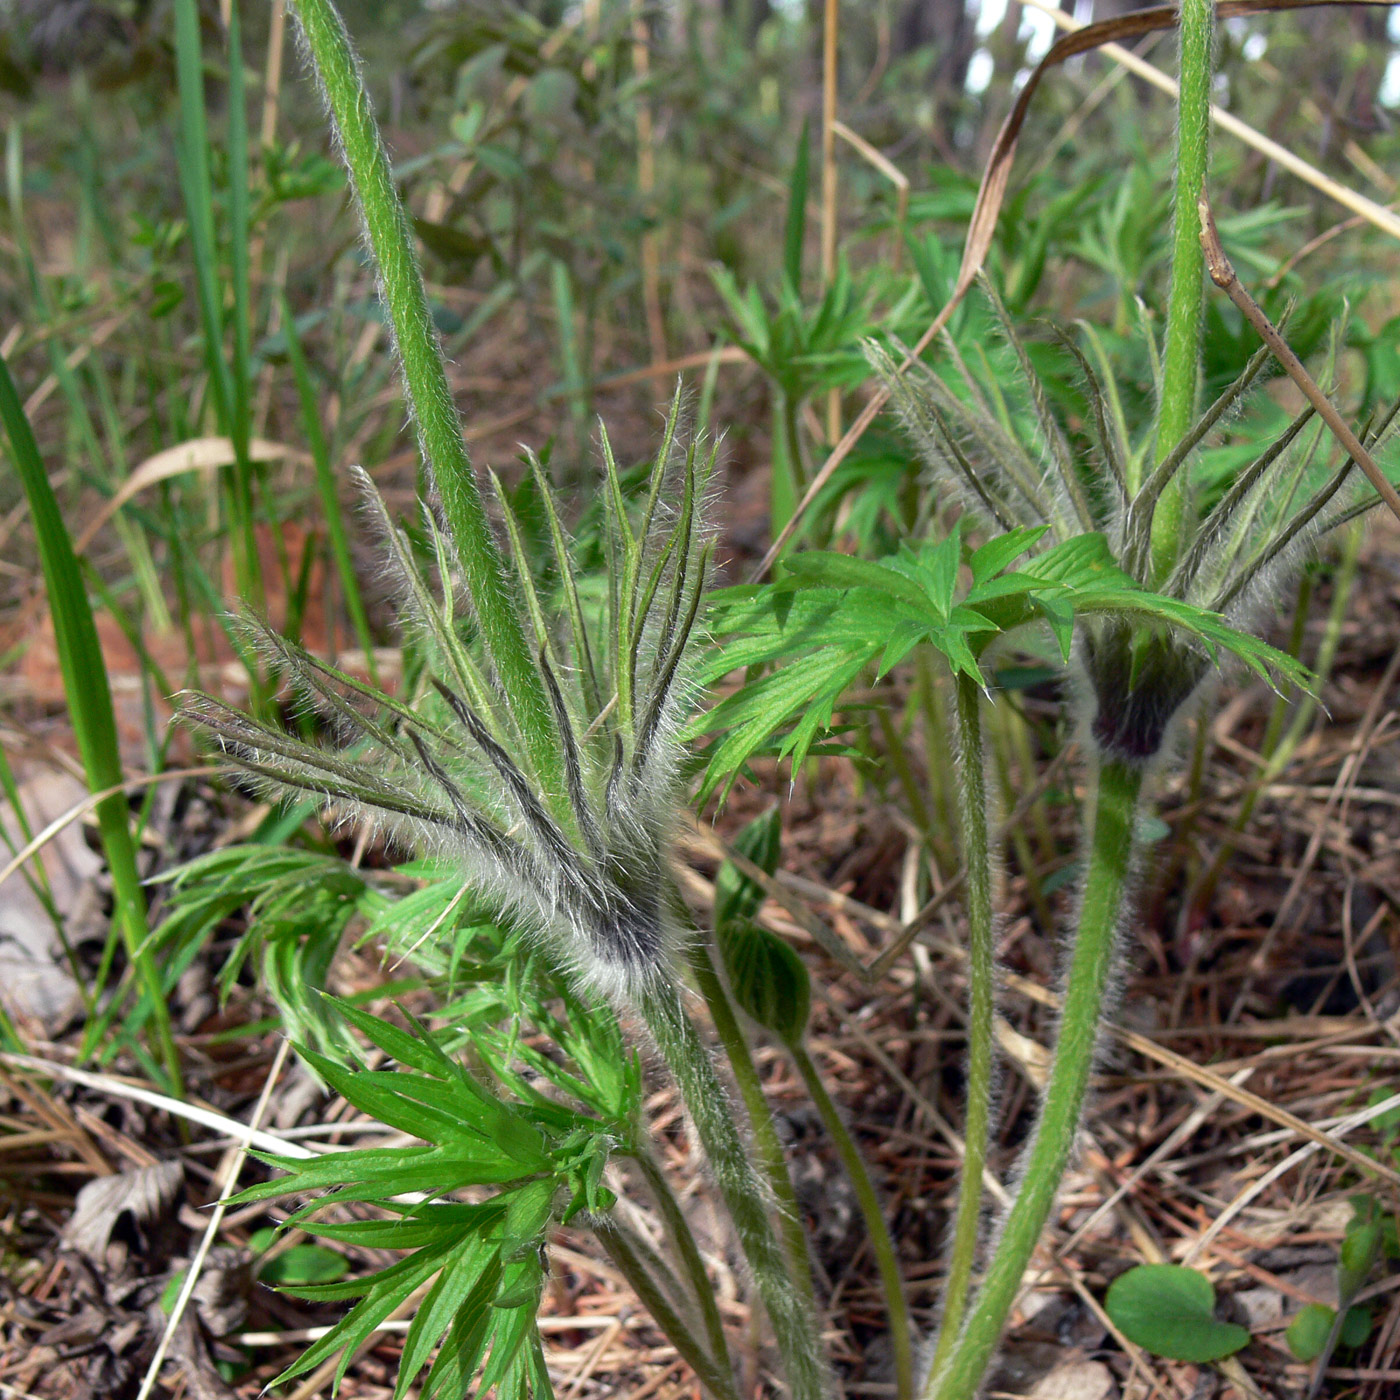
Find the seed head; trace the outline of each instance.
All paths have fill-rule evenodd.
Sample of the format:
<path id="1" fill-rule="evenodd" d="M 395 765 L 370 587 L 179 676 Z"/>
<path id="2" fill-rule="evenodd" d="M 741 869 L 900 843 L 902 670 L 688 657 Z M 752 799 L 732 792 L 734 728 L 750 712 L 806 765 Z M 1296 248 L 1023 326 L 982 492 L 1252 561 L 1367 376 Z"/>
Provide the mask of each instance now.
<path id="1" fill-rule="evenodd" d="M 1377 496 L 1358 489 L 1359 477 L 1350 458 L 1333 470 L 1326 465 L 1327 440 L 1308 407 L 1234 479 L 1210 509 L 1196 508 L 1166 577 L 1154 576 L 1151 545 L 1153 514 L 1165 488 L 1180 475 L 1190 486 L 1202 443 L 1237 409 L 1269 360 L 1264 348 L 1160 463 L 1143 474 L 1130 469 L 1146 457 L 1152 443 L 1131 444 L 1118 407 L 1121 396 L 1107 394 L 1085 356 L 1068 337 L 1058 337 L 1079 364 L 1092 415 L 1096 454 L 1076 456 L 1005 310 L 988 284 L 983 283 L 1018 366 L 1019 389 L 1034 431 L 1018 434 L 1005 411 L 996 413 L 948 337 L 944 344 L 962 381 L 959 391 L 918 360 L 904 375 L 886 352 L 872 344 L 867 353 L 936 484 L 968 513 L 999 529 L 1043 525 L 1042 549 L 1087 532 L 1102 533 L 1120 567 L 1140 588 L 1206 613 L 1242 632 L 1250 631 L 1313 539 L 1374 505 Z M 1214 657 L 1198 633 L 1107 607 L 1081 616 L 1074 659 L 1087 710 L 1083 728 L 1101 753 L 1136 765 L 1150 764 L 1164 751 L 1173 724 L 1210 669 Z M 1395 441 L 1399 404 L 1361 436 L 1373 454 Z"/>
<path id="2" fill-rule="evenodd" d="M 403 624 L 418 635 L 429 660 L 428 675 L 410 698 L 395 698 L 340 671 L 255 619 L 243 622 L 247 634 L 336 741 L 313 745 L 201 693 L 186 697 L 184 717 L 212 733 L 252 786 L 272 795 L 319 793 L 336 821 L 369 824 L 385 838 L 450 862 L 473 892 L 521 923 L 588 987 L 627 1000 L 666 974 L 681 935 L 668 909 L 666 863 L 684 770 L 677 735 L 691 697 L 689 654 L 713 549 L 703 524 L 703 490 L 713 463 L 678 442 L 680 399 L 676 396 L 650 477 L 639 529 L 633 529 L 606 433 L 602 437 L 609 578 L 606 604 L 595 604 L 577 587 L 569 543 L 541 464 L 528 457 L 546 512 L 555 599 L 542 598 L 510 500 L 493 477 L 522 622 L 531 637 L 562 760 L 554 772 L 532 764 L 505 695 L 475 642 L 474 612 L 449 526 L 429 502 L 422 521 L 436 559 L 435 578 L 423 569 L 365 473 L 357 478 L 384 542 Z"/>

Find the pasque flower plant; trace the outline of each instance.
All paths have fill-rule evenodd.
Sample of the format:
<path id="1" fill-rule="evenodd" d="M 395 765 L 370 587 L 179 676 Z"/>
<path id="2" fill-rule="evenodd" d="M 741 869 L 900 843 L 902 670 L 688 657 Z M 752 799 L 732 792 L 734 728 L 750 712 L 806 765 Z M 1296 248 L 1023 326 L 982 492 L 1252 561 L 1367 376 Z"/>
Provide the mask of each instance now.
<path id="1" fill-rule="evenodd" d="M 937 485 L 952 492 L 971 516 L 1007 533 L 1030 527 L 1045 540 L 1102 539 L 1122 575 L 1155 601 L 1141 610 L 1126 596 L 1108 609 L 1078 598 L 1071 666 L 1073 705 L 1092 767 L 1084 875 L 1066 955 L 1060 1028 L 1037 1124 L 1017 1169 L 1018 1193 L 995 1231 L 978 1290 L 969 1302 L 981 1216 L 981 1170 L 990 1115 L 994 969 L 985 811 L 963 803 L 964 850 L 968 868 L 971 980 L 968 1153 L 979 1172 L 964 1171 L 951 1251 L 942 1327 L 925 1379 L 926 1400 L 966 1400 L 979 1388 L 1072 1153 L 1109 995 L 1130 922 L 1139 808 L 1152 776 L 1171 756 L 1174 732 L 1213 666 L 1215 642 L 1253 665 L 1264 659 L 1298 681 L 1297 670 L 1263 655 L 1249 635 L 1304 543 L 1379 501 L 1370 490 L 1333 504 L 1358 479 L 1355 449 L 1335 471 L 1318 473 L 1318 435 L 1303 439 L 1315 409 L 1310 405 L 1240 473 L 1214 506 L 1201 510 L 1191 484 L 1194 456 L 1257 380 L 1273 352 L 1267 342 L 1228 389 L 1203 413 L 1196 412 L 1203 276 L 1201 208 L 1206 177 L 1213 17 L 1211 0 L 1183 0 L 1180 17 L 1181 86 L 1171 295 L 1156 422 L 1137 444 L 1085 357 L 1066 339 L 1081 368 L 1097 438 L 1098 456 L 1088 461 L 1074 456 L 1011 324 L 997 305 L 1040 433 L 1032 452 L 1001 428 L 969 379 L 961 397 L 930 371 L 907 380 L 875 352 L 887 386 Z M 980 796 L 983 760 L 977 695 L 960 679 L 963 790 Z M 1359 442 L 1366 453 L 1380 450 L 1394 433 L 1395 408 Z M 1228 637 L 1189 620 L 1215 617 L 1231 629 Z"/>
<path id="2" fill-rule="evenodd" d="M 972 1313 L 963 1316 L 981 1213 L 981 1184 L 965 1171 L 942 1332 L 926 1395 L 967 1396 L 987 1364 L 1072 1150 L 1107 1000 L 1131 911 L 1138 808 L 1152 777 L 1172 756 L 1174 731 L 1213 668 L 1217 647 L 1299 683 L 1300 669 L 1252 638 L 1250 629 L 1306 541 L 1376 503 L 1370 490 L 1333 504 L 1358 473 L 1351 457 L 1333 471 L 1318 471 L 1319 439 L 1305 434 L 1314 412 L 1308 407 L 1242 471 L 1214 506 L 1193 518 L 1190 491 L 1184 492 L 1188 523 L 1173 552 L 1153 558 L 1153 531 L 1165 493 L 1190 473 L 1196 451 L 1256 381 L 1270 353 L 1263 349 L 1149 473 L 1139 469 L 1152 442 L 1131 445 L 1089 363 L 1079 356 L 1098 437 L 1098 460 L 1077 459 L 1047 406 L 1013 327 L 1002 317 L 1040 427 L 1037 454 L 1001 428 L 968 382 L 963 398 L 930 370 L 901 375 L 888 356 L 872 347 L 872 358 L 937 487 L 962 502 L 965 515 L 1050 548 L 1018 566 L 1029 577 L 1061 577 L 1059 558 L 1095 539 L 1102 543 L 1101 576 L 1048 603 L 1074 610 L 1074 641 L 1069 653 L 1072 703 L 1093 775 L 1085 880 L 1070 948 L 1057 1053 L 1037 1129 L 1018 1173 L 1021 1188 L 1003 1224 Z M 969 1158 L 980 1168 L 990 1115 L 993 944 L 977 687 L 959 677 L 964 840 L 974 961 L 969 1120 Z M 1394 410 L 1364 434 L 1363 446 L 1378 453 L 1392 440 L 1396 426 Z M 1092 595 L 1111 578 L 1123 589 L 1112 599 Z"/>
<path id="3" fill-rule="evenodd" d="M 408 705 L 356 681 L 254 621 L 250 636 L 339 740 L 337 748 L 309 744 L 204 695 L 191 696 L 184 713 L 214 733 L 243 769 L 272 790 L 302 789 L 323 794 L 343 822 L 364 822 L 403 848 L 429 851 L 456 867 L 473 889 L 533 932 L 582 984 L 624 1000 L 646 993 L 675 966 L 681 937 L 664 899 L 665 863 L 678 801 L 680 765 L 674 735 L 686 713 L 692 687 L 687 659 L 711 549 L 701 530 L 696 446 L 677 446 L 680 397 L 675 398 L 653 473 L 640 537 L 632 534 L 606 436 L 609 538 L 620 563 L 611 600 L 608 653 L 596 661 L 559 516 L 538 459 L 530 458 L 555 544 L 554 559 L 566 601 L 568 650 L 556 643 L 534 587 L 518 524 L 502 491 L 495 498 L 516 549 L 513 573 L 523 592 L 559 757 L 559 788 L 527 756 L 523 734 L 499 681 L 479 662 L 464 637 L 457 612 L 473 614 L 473 596 L 456 597 L 464 572 L 454 537 L 439 509 L 423 514 L 439 568 L 436 584 L 421 573 L 408 538 L 390 519 L 368 476 L 358 474 L 364 496 L 380 527 L 408 626 L 421 631 L 432 666 L 426 692 Z M 672 490 L 681 504 L 674 513 L 661 503 Z"/>
<path id="4" fill-rule="evenodd" d="M 718 783 L 795 717 L 777 750 L 799 762 L 853 678 L 883 673 L 921 643 L 943 654 L 955 678 L 970 989 L 966 1148 L 949 1252 L 940 1331 L 925 1372 L 925 1400 L 967 1400 L 979 1390 L 1071 1157 L 1115 973 L 1129 939 L 1141 803 L 1174 751 L 1174 736 L 1222 651 L 1277 679 L 1306 684 L 1303 668 L 1253 635 L 1280 584 L 1308 542 L 1382 499 L 1358 480 L 1395 435 L 1395 411 L 1369 426 L 1332 470 L 1311 402 L 1278 439 L 1263 446 L 1215 502 L 1202 505 L 1192 481 L 1199 454 L 1259 380 L 1272 354 L 1297 375 L 1275 332 L 1227 390 L 1202 413 L 1197 408 L 1204 272 L 1199 215 L 1206 165 L 1213 12 L 1209 0 L 1186 0 L 1181 9 L 1181 95 L 1171 294 L 1155 421 L 1134 437 L 1121 412 L 1123 398 L 1066 336 L 1061 342 L 1079 364 L 1097 452 L 1076 453 L 992 287 L 984 283 L 1018 370 L 990 390 L 966 370 L 946 335 L 944 348 L 958 371 L 956 383 L 906 355 L 902 366 L 876 344 L 868 351 L 908 434 L 918 446 L 934 499 L 962 512 L 953 534 L 935 543 L 910 543 L 879 564 L 811 553 L 790 559 L 775 585 L 724 594 L 716 614 L 717 629 L 735 636 L 714 668 L 807 659 L 722 702 L 706 723 L 727 732 L 714 748 L 709 781 Z M 1060 1028 L 1037 1124 L 1019 1165 L 1014 1203 L 984 1240 L 982 1179 L 994 1109 L 995 891 L 981 718 L 986 651 L 1009 631 L 1027 622 L 1049 623 L 1068 662 L 1072 715 L 1089 763 L 1083 879 L 1065 950 Z M 1015 398 L 1034 436 L 1023 441 L 1006 406 Z M 976 551 L 959 545 L 969 523 L 987 537 Z M 965 592 L 956 583 L 961 558 L 972 576 Z"/>

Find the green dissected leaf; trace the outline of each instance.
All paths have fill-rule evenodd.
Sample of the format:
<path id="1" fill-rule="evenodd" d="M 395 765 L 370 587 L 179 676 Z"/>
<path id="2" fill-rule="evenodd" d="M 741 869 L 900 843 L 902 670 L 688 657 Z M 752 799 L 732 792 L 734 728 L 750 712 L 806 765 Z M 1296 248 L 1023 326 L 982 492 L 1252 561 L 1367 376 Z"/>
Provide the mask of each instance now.
<path id="1" fill-rule="evenodd" d="M 1063 660 L 1069 661 L 1072 646 L 1074 610 L 1068 599 L 1058 593 L 1043 594 L 1037 596 L 1037 605 L 1055 640 Z"/>
<path id="2" fill-rule="evenodd" d="M 501 1385 L 503 1390 L 513 1385 L 519 1388 L 524 1378 L 519 1376 L 510 1379 L 522 1361 L 528 1367 L 527 1342 L 537 1345 L 538 1334 L 535 1316 L 545 1275 L 538 1256 L 515 1260 L 504 1272 L 501 1290 L 502 1301 L 498 1308 L 490 1358 L 479 1382 L 480 1393 L 487 1393 L 492 1385 Z"/>
<path id="3" fill-rule="evenodd" d="M 228 997 L 246 960 L 256 958 L 261 984 L 276 1003 L 290 1037 L 325 1050 L 345 1050 L 350 1044 L 342 1026 L 328 1013 L 320 995 L 346 927 L 367 894 L 367 876 L 336 857 L 283 846 L 252 844 L 212 851 L 158 877 L 171 885 L 164 918 L 154 935 L 168 960 L 205 942 L 226 919 L 245 913 L 245 930 L 218 973 L 220 996 Z"/>
<path id="4" fill-rule="evenodd" d="M 1249 1343 L 1251 1335 L 1245 1328 L 1214 1318 L 1215 1291 L 1207 1278 L 1195 1270 L 1178 1265 L 1156 1264 L 1134 1267 L 1114 1281 L 1105 1300 L 1110 1318 L 1128 1339 L 1152 1353 L 1175 1360 L 1206 1362 L 1229 1356 Z"/>
<path id="5" fill-rule="evenodd" d="M 952 609 L 962 551 L 961 531 L 956 525 L 953 530 L 935 545 L 919 552 L 914 561 L 914 572 L 923 583 L 926 596 L 933 605 L 941 618 L 946 618 Z"/>
<path id="6" fill-rule="evenodd" d="M 702 786 L 702 800 L 738 771 L 794 713 L 802 712 L 805 720 L 779 746 L 780 755 L 791 754 L 794 764 L 801 764 L 818 728 L 829 723 L 832 710 L 847 687 L 876 656 L 878 648 L 870 646 L 852 656 L 833 647 L 810 658 L 800 666 L 792 666 L 760 679 L 719 704 L 696 723 L 699 732 L 728 731 L 710 753 L 706 778 Z"/>
<path id="7" fill-rule="evenodd" d="M 1090 532 L 1067 539 L 1036 556 L 1032 563 L 1032 572 L 1037 579 L 1061 584 L 1076 591 L 1093 586 L 1122 587 L 1136 591 L 1138 584 L 1117 564 L 1103 532 Z"/>
<path id="8" fill-rule="evenodd" d="M 434 1194 L 461 1186 L 514 1180 L 520 1172 L 511 1173 L 511 1163 L 464 1160 L 436 1146 L 372 1149 L 333 1154 L 335 1161 L 319 1158 L 308 1161 L 257 1153 L 257 1159 L 286 1173 L 283 1177 L 248 1187 L 233 1199 L 239 1204 L 324 1191 L 335 1191 L 337 1201 L 372 1200 L 412 1191 Z M 321 1202 L 313 1202 L 303 1213 L 318 1209 Z"/>
<path id="9" fill-rule="evenodd" d="M 1305 688 L 1309 678 L 1307 670 L 1296 659 L 1249 634 L 1230 626 L 1217 614 L 1178 599 L 1145 590 L 1115 562 L 1105 536 L 1097 531 L 1064 541 L 1032 560 L 1028 571 L 1037 579 L 1061 585 L 1067 591 L 1058 597 L 1035 596 L 1043 611 L 1068 608 L 1079 615 L 1135 615 L 1160 621 L 1195 636 L 1210 648 L 1220 647 L 1234 655 L 1266 681 L 1275 676 Z"/>
<path id="10" fill-rule="evenodd" d="M 711 621 L 715 629 L 739 635 L 701 674 L 710 681 L 728 672 L 804 655 L 816 649 L 852 650 L 877 647 L 910 623 L 927 633 L 939 624 L 927 607 L 916 608 L 872 589 L 858 588 L 845 591 L 813 587 L 795 595 L 777 591 L 768 592 L 761 609 L 745 606 L 742 616 L 717 616 Z"/>
<path id="11" fill-rule="evenodd" d="M 453 1319 L 424 1384 L 422 1393 L 425 1400 L 437 1395 L 454 1397 L 467 1395 L 472 1378 L 480 1363 L 491 1334 L 491 1318 L 489 1312 L 473 1318 L 461 1313 Z"/>
<path id="12" fill-rule="evenodd" d="M 484 1240 L 474 1239 L 464 1243 L 446 1263 L 415 1315 L 404 1345 L 394 1399 L 400 1400 L 426 1363 L 432 1350 L 460 1312 L 470 1327 L 487 1315 L 500 1284 L 502 1272 L 499 1248 Z"/>
<path id="13" fill-rule="evenodd" d="M 499 1195 L 484 1203 L 436 1202 L 414 1206 L 387 1203 L 381 1208 L 398 1213 L 399 1218 L 349 1221 L 308 1221 L 300 1227 L 314 1235 L 369 1249 L 411 1250 L 420 1248 L 442 1238 L 447 1233 L 464 1235 L 476 1231 L 487 1231 L 505 1216 L 506 1202 Z"/>
<path id="14" fill-rule="evenodd" d="M 703 673 L 708 681 L 733 670 L 789 663 L 767 676 L 752 681 L 692 724 L 691 735 L 728 731 L 710 750 L 702 799 L 729 780 L 758 752 L 774 750 L 800 763 L 851 683 L 873 662 L 877 679 L 925 642 L 941 653 L 952 669 L 982 682 L 979 659 L 998 634 L 1039 618 L 1048 625 L 1064 658 L 1068 661 L 1076 617 L 1120 616 L 1189 634 L 1214 656 L 1219 649 L 1231 653 L 1263 679 L 1306 686 L 1309 674 L 1294 658 L 1227 624 L 1218 614 L 1144 589 L 1118 565 L 1103 532 L 1089 532 L 1058 543 L 1013 572 L 1007 570 L 1045 535 L 1044 527 L 1021 527 L 995 538 L 967 556 L 973 582 L 961 602 L 955 601 L 962 547 L 957 529 L 935 545 L 902 546 L 899 553 L 878 563 L 829 552 L 810 552 L 785 562 L 785 576 L 772 587 L 733 589 L 717 595 L 710 618 L 713 631 L 731 638 Z M 770 742 L 785 726 L 792 726 L 780 742 Z"/>
<path id="15" fill-rule="evenodd" d="M 472 1024 L 466 1027 L 476 1051 L 511 1092 L 531 1105 L 538 1119 L 564 1132 L 581 1121 L 575 1110 L 546 1095 L 511 1067 L 519 1062 L 604 1121 L 617 1125 L 621 1137 L 633 1121 L 641 1101 L 641 1072 L 639 1056 L 626 1043 L 614 1012 L 604 1001 L 590 1006 L 573 995 L 565 985 L 548 987 L 549 995 L 564 1003 L 562 1016 L 535 997 L 497 997 L 490 1021 L 505 1020 L 509 1024 Z M 521 1013 L 565 1055 L 564 1059 L 520 1038 L 517 1017 Z M 459 1024 L 465 1020 L 459 1003 L 444 1010 L 444 1018 Z"/>
<path id="16" fill-rule="evenodd" d="M 416 1290 L 432 1281 L 407 1335 L 395 1395 L 405 1396 L 436 1348 L 438 1354 L 425 1384 L 424 1394 L 446 1393 L 470 1380 L 489 1345 L 492 1357 L 487 1369 L 497 1381 L 522 1364 L 533 1384 L 540 1378 L 528 1356 L 537 1345 L 536 1313 L 543 1276 L 541 1253 L 554 1213 L 556 1182 L 547 1178 L 507 1189 L 482 1205 L 436 1202 L 408 1208 L 380 1201 L 382 1208 L 402 1213 L 402 1219 L 306 1224 L 315 1233 L 366 1248 L 412 1248 L 413 1254 L 368 1277 L 320 1284 L 291 1281 L 287 1290 L 312 1301 L 360 1300 L 340 1323 L 273 1383 L 286 1382 L 343 1349 L 336 1385 L 354 1351 L 386 1317 Z"/>
<path id="17" fill-rule="evenodd" d="M 364 1280 L 354 1281 L 362 1299 L 328 1334 L 316 1341 L 274 1381 L 273 1385 L 284 1384 L 343 1351 L 333 1379 L 333 1388 L 337 1389 L 356 1350 L 406 1299 L 441 1268 L 450 1248 L 449 1244 L 426 1248 Z M 295 1290 L 299 1296 L 317 1299 L 348 1296 L 343 1290 L 348 1285 L 331 1285 L 324 1288 Z"/>
<path id="18" fill-rule="evenodd" d="M 877 563 L 838 553 L 812 550 L 784 561 L 787 578 L 780 586 L 826 586 L 842 589 L 864 587 L 886 592 L 918 609 L 926 608 L 930 599 L 925 590 L 899 570 L 885 563 Z"/>
<path id="19" fill-rule="evenodd" d="M 543 1278 L 543 1251 L 550 1229 L 580 1211 L 605 1212 L 616 1202 L 604 1183 L 606 1163 L 619 1141 L 630 1141 L 641 1090 L 637 1056 L 627 1053 L 612 1011 L 584 1006 L 547 974 L 538 986 L 483 985 L 467 996 L 479 1004 L 479 1016 L 434 1032 L 417 1023 L 406 1029 L 344 1002 L 331 1002 L 348 1023 L 403 1066 L 398 1070 L 350 1070 L 324 1056 L 303 1052 L 327 1081 L 368 1114 L 427 1140 L 428 1145 L 358 1150 L 306 1160 L 262 1157 L 286 1174 L 242 1193 L 246 1202 L 290 1195 L 313 1197 L 286 1221 L 328 1240 L 364 1249 L 408 1250 L 407 1257 L 365 1279 L 315 1278 L 323 1254 L 344 1268 L 343 1256 L 319 1246 L 303 1246 L 283 1257 L 282 1286 L 312 1301 L 357 1300 L 348 1315 L 282 1377 L 285 1381 L 343 1350 L 339 1370 L 376 1325 L 415 1291 L 428 1288 L 405 1341 L 396 1395 L 404 1396 L 428 1366 L 424 1396 L 464 1394 L 483 1365 L 477 1388 L 530 1400 L 550 1394 L 535 1321 Z M 603 1113 L 590 1118 L 540 1093 L 517 1072 L 522 1058 Z M 468 1038 L 516 1098 L 499 1098 L 449 1051 Z M 516 1035 L 522 1009 L 569 1058 L 562 1067 Z M 330 1202 L 369 1202 L 390 1219 L 321 1222 L 317 1217 Z M 441 1198 L 471 1184 L 501 1188 L 486 1202 L 466 1203 Z M 543 991 L 551 1006 L 536 1005 Z"/>
<path id="20" fill-rule="evenodd" d="M 449 992 L 460 984 L 497 975 L 485 960 L 499 956 L 510 935 L 463 890 L 460 872 L 444 871 L 425 861 L 398 867 L 397 873 L 431 882 L 406 894 L 391 894 L 373 886 L 367 887 L 359 902 L 358 911 L 368 922 L 360 942 L 381 941 L 386 947 L 430 973 L 448 976 Z"/>

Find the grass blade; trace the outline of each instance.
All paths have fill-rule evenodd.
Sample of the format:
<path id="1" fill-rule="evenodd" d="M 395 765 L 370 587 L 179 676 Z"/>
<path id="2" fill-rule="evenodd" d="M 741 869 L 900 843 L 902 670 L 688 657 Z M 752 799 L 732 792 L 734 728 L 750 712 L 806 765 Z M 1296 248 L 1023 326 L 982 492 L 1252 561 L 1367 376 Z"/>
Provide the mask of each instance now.
<path id="1" fill-rule="evenodd" d="M 107 674 L 79 564 L 30 426 L 4 357 L 0 355 L 0 414 L 12 459 L 22 481 L 40 551 L 66 696 L 88 784 L 94 793 L 118 786 L 123 780 Z M 113 882 L 116 920 L 137 976 L 153 1003 L 156 1047 L 172 1091 L 180 1091 L 180 1069 L 165 997 L 158 970 L 146 945 L 148 912 L 136 864 L 125 799 L 117 792 L 96 807 L 101 836 Z"/>

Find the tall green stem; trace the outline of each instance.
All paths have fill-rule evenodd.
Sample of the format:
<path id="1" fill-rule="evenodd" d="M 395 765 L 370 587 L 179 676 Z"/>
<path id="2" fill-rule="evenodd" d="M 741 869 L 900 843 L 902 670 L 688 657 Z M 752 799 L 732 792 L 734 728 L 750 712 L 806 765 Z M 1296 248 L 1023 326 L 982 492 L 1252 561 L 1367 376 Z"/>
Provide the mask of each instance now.
<path id="1" fill-rule="evenodd" d="M 1214 13 L 1213 0 L 1179 0 L 1179 102 L 1171 284 L 1156 444 L 1159 461 L 1175 447 L 1194 421 L 1203 308 L 1204 266 L 1197 201 L 1204 187 L 1207 172 Z M 1187 484 L 1179 471 L 1163 492 L 1155 508 L 1151 537 L 1154 578 L 1165 578 L 1178 557 L 1183 533 Z"/>
<path id="2" fill-rule="evenodd" d="M 639 1143 L 634 1156 L 662 1215 L 677 1252 L 688 1275 L 705 1326 L 711 1352 L 717 1361 L 727 1369 L 730 1365 L 727 1340 L 714 1293 L 692 1230 L 666 1177 L 645 1143 Z"/>
<path id="3" fill-rule="evenodd" d="M 910 1400 L 914 1393 L 914 1362 L 912 1328 L 897 1253 L 877 1195 L 863 1159 L 805 1046 L 799 1042 L 787 1046 L 854 1188 L 880 1275 L 888 1316 L 889 1330 L 894 1356 L 897 1400 Z"/>
<path id="4" fill-rule="evenodd" d="M 659 986 L 639 997 L 640 1011 L 678 1085 L 739 1238 L 771 1325 L 794 1400 L 824 1400 L 830 1388 L 821 1353 L 815 1307 L 794 1281 L 787 1253 L 773 1228 L 774 1200 L 753 1168 L 748 1149 L 736 1125 L 729 1098 L 717 1076 L 710 1055 L 686 1013 L 676 988 Z"/>
<path id="5" fill-rule="evenodd" d="M 956 1341 L 965 1311 L 977 1250 L 993 1098 L 992 1086 L 996 982 L 995 941 L 984 750 L 978 685 L 970 675 L 958 674 L 956 692 L 960 742 L 959 809 L 965 866 L 965 903 L 969 929 L 968 966 L 969 989 L 967 1103 L 965 1123 L 965 1151 L 943 1300 L 943 1318 L 932 1365 L 935 1374 Z"/>
<path id="6" fill-rule="evenodd" d="M 627 1238 L 611 1221 L 604 1219 L 595 1230 L 606 1252 L 651 1314 L 653 1319 L 716 1400 L 740 1400 L 731 1372 L 704 1349 L 672 1307 L 663 1290 L 657 1285 Z"/>
<path id="7" fill-rule="evenodd" d="M 535 772 L 545 790 L 562 801 L 564 767 L 560 739 L 541 675 L 506 583 L 505 569 L 485 512 L 445 370 L 445 362 L 431 315 L 408 223 L 344 24 L 331 0 L 293 0 L 359 205 L 366 234 L 379 273 L 383 298 L 402 365 L 405 390 L 424 461 L 429 465 L 486 645 Z"/>
<path id="8" fill-rule="evenodd" d="M 748 1114 L 761 1165 L 779 1208 L 779 1222 L 790 1261 L 793 1281 L 815 1308 L 811 1262 L 800 1210 L 772 1114 L 746 1038 L 727 994 L 706 949 L 698 943 L 691 948 L 690 963 L 692 974 L 708 1008 Z"/>
<path id="9" fill-rule="evenodd" d="M 1057 1194 L 1074 1146 L 1098 1040 L 1102 1007 L 1114 963 L 1114 950 L 1134 860 L 1135 822 L 1143 780 L 1142 768 L 1105 759 L 1098 770 L 1096 804 L 1077 934 L 1073 944 L 1055 1056 L 1036 1129 L 1023 1158 L 1022 1183 L 973 1306 L 945 1363 L 931 1373 L 925 1389 L 926 1400 L 970 1400 L 977 1392 Z"/>

